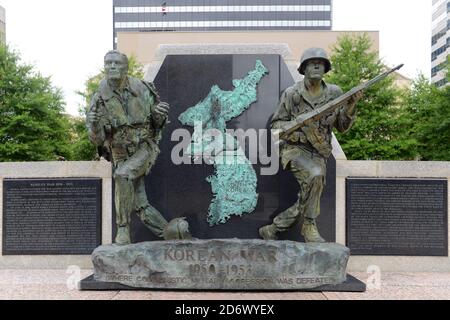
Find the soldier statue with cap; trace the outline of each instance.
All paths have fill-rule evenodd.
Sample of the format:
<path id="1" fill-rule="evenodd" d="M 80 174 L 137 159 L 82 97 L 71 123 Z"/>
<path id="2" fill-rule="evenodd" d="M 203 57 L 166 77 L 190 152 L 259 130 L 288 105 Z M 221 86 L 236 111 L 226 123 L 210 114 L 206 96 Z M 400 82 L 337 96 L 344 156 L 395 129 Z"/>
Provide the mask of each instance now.
<path id="1" fill-rule="evenodd" d="M 327 158 L 332 154 L 332 131 L 334 127 L 340 132 L 345 132 L 350 129 L 354 121 L 356 112 L 355 105 L 362 97 L 362 93 L 358 93 L 345 104 L 317 121 L 308 121 L 306 125 L 294 132 L 286 139 L 286 143 L 281 146 L 280 152 L 283 168 L 288 169 L 293 173 L 300 187 L 297 203 L 275 217 L 272 224 L 264 226 L 259 230 L 261 238 L 268 240 L 277 240 L 277 233 L 287 230 L 294 226 L 299 222 L 302 222 L 301 233 L 306 242 L 325 242 L 318 231 L 316 220 L 320 213 L 320 200 L 325 184 Z M 305 51 L 301 59 L 299 70 L 300 75 L 304 75 L 304 79 L 286 90 L 282 95 L 279 105 L 272 118 L 271 129 L 279 129 L 285 124 L 293 120 L 299 115 L 312 111 L 343 94 L 342 90 L 336 85 L 328 84 L 323 81 L 323 76 L 331 70 L 331 64 L 325 51 L 320 48 L 310 48 Z"/>
<path id="2" fill-rule="evenodd" d="M 98 91 L 94 94 L 87 115 L 87 126 L 90 140 L 97 146 L 101 155 L 113 163 L 113 175 L 115 183 L 115 203 L 117 228 L 116 244 L 125 245 L 131 243 L 130 231 L 131 213 L 135 211 L 146 227 L 156 235 L 167 240 L 186 238 L 191 238 L 188 229 L 188 224 L 184 219 L 180 218 L 168 222 L 155 207 L 149 204 L 145 189 L 144 178 L 150 171 L 160 151 L 158 145 L 164 128 L 168 121 L 169 105 L 161 101 L 156 89 L 152 83 L 128 76 L 128 60 L 127 56 L 118 51 L 109 51 L 104 58 L 105 78 L 100 83 Z"/>

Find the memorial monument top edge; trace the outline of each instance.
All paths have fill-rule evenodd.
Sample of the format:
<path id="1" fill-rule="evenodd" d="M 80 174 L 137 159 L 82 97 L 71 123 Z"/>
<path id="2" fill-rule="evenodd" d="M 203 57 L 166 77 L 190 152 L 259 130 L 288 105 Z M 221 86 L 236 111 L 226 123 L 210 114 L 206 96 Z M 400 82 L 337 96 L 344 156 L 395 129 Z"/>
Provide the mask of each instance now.
<path id="1" fill-rule="evenodd" d="M 213 247 L 221 245 L 232 245 L 253 247 L 264 246 L 268 247 L 273 246 L 280 247 L 280 241 L 274 240 L 250 239 L 245 239 L 231 238 L 229 239 L 188 239 L 176 240 L 154 241 L 143 242 L 127 245 L 127 247 L 144 247 L 147 245 L 152 247 L 157 246 L 158 242 L 164 246 L 168 246 L 172 245 L 176 247 L 183 245 L 193 245 L 199 247 Z M 287 240 L 282 241 L 284 246 L 304 246 L 302 247 L 318 250 L 322 247 L 332 250 L 334 248 L 340 250 L 346 249 L 349 250 L 348 248 L 341 244 L 329 242 L 330 243 L 306 243 Z M 124 249 L 123 245 L 112 244 L 108 245 L 104 245 L 97 248 L 96 250 L 100 250 L 103 248 L 116 248 L 120 250 Z"/>
<path id="2" fill-rule="evenodd" d="M 247 54 L 277 54 L 281 56 L 285 59 L 289 59 L 292 55 L 292 52 L 288 44 L 283 43 L 261 44 L 256 43 L 254 44 L 234 43 L 212 44 L 208 44 L 163 44 L 159 45 L 156 53 L 154 59 L 162 61 L 169 55 L 203 55 L 208 54 L 215 55 L 219 54 L 224 55 Z"/>

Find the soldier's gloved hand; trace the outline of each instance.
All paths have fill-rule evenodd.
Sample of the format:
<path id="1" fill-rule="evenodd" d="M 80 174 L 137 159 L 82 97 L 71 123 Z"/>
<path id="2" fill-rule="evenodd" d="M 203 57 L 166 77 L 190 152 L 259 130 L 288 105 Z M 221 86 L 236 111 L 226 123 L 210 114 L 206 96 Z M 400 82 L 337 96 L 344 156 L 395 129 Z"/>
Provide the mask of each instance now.
<path id="1" fill-rule="evenodd" d="M 87 121 L 92 124 L 97 124 L 100 120 L 100 116 L 98 112 L 98 108 L 99 107 L 95 106 L 86 114 Z"/>
<path id="2" fill-rule="evenodd" d="M 350 116 L 354 115 L 355 109 L 356 104 L 362 99 L 364 95 L 362 91 L 355 93 L 349 100 L 346 109 L 346 114 Z"/>
<path id="3" fill-rule="evenodd" d="M 167 118 L 169 113 L 170 108 L 168 103 L 162 102 L 156 106 L 152 115 L 158 118 Z"/>
<path id="4" fill-rule="evenodd" d="M 289 137 L 289 141 L 295 143 L 299 141 L 300 139 L 300 132 L 293 132 Z"/>
<path id="5" fill-rule="evenodd" d="M 128 170 L 126 170 L 125 166 L 121 166 L 123 167 L 120 167 L 115 171 L 114 176 L 120 178 L 127 180 L 132 180 L 136 179 L 136 178 L 133 173 Z"/>
<path id="6" fill-rule="evenodd" d="M 89 123 L 96 124 L 99 122 L 100 118 L 98 114 L 99 113 L 94 112 L 91 112 L 87 113 L 87 119 Z"/>
<path id="7" fill-rule="evenodd" d="M 304 126 L 311 130 L 317 130 L 319 127 L 319 122 L 314 120 L 315 119 L 309 119 L 304 122 Z"/>

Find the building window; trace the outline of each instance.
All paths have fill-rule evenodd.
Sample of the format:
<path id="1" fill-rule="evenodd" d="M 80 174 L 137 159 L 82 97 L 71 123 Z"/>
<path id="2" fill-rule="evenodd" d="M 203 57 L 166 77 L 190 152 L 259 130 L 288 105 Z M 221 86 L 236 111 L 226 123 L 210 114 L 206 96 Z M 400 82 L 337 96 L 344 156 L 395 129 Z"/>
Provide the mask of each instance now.
<path id="1" fill-rule="evenodd" d="M 331 5 L 264 5 L 266 6 L 258 5 L 251 6 L 247 5 L 242 5 L 240 6 L 167 6 L 165 8 L 168 13 L 184 13 L 207 12 L 302 12 L 306 11 L 311 12 L 327 12 L 331 11 Z M 142 7 L 115 7 L 113 11 L 117 14 L 132 13 L 134 14 L 139 13 L 162 13 L 162 6 L 148 6 Z"/>
<path id="2" fill-rule="evenodd" d="M 218 21 L 164 21 L 130 22 L 115 22 L 115 28 L 119 29 L 154 28 L 160 28 L 165 26 L 185 28 L 212 27 L 287 27 L 291 26 L 310 27 L 321 27 L 330 25 L 330 20 L 304 20 L 300 21 L 296 20 L 262 20 L 234 21 L 220 20 Z"/>
<path id="3" fill-rule="evenodd" d="M 435 34 L 432 38 L 432 45 L 435 45 L 439 39 L 446 35 L 446 31 L 447 31 L 444 27 L 444 29 Z"/>
<path id="4" fill-rule="evenodd" d="M 448 46 L 446 43 L 445 45 L 439 48 L 432 53 L 432 61 L 436 60 L 438 56 L 445 52 L 447 50 Z"/>
<path id="5" fill-rule="evenodd" d="M 447 84 L 448 83 L 447 79 L 443 78 L 445 79 L 442 79 L 436 82 L 435 85 L 437 87 L 441 87 Z"/>
<path id="6" fill-rule="evenodd" d="M 446 62 L 444 62 L 432 68 L 432 77 L 435 77 L 439 71 L 440 71 L 445 68 L 446 64 Z"/>
<path id="7" fill-rule="evenodd" d="M 113 0 L 114 24 L 114 38 L 118 31 L 128 31 L 151 32 L 171 31 L 210 30 L 230 30 L 281 29 L 286 30 L 325 29 L 330 30 L 332 23 L 330 19 L 332 8 L 332 0 L 277 1 L 261 0 L 206 1 L 190 0 L 165 1 L 147 0 Z M 166 7 L 162 3 L 167 3 Z"/>

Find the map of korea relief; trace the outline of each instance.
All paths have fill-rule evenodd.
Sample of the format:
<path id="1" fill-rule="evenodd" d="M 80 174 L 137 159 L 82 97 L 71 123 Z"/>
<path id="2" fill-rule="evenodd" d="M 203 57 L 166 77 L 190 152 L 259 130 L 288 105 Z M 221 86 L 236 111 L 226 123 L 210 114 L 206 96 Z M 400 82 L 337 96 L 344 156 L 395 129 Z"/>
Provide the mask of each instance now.
<path id="1" fill-rule="evenodd" d="M 257 182 L 257 175 L 250 161 L 246 157 L 245 153 L 234 136 L 227 133 L 226 122 L 239 116 L 250 107 L 250 105 L 257 101 L 257 87 L 260 81 L 270 71 L 257 59 L 254 71 L 250 71 L 244 79 L 233 80 L 234 91 L 223 91 L 216 84 L 211 88 L 210 92 L 206 98 L 180 115 L 179 120 L 182 124 L 194 127 L 194 131 L 191 144 L 186 153 L 195 158 L 200 157 L 207 158 L 209 164 L 214 164 L 215 174 L 205 179 L 211 184 L 212 192 L 214 196 L 209 207 L 208 222 L 210 226 L 226 223 L 233 215 L 240 216 L 254 211 L 259 197 L 256 192 Z"/>

